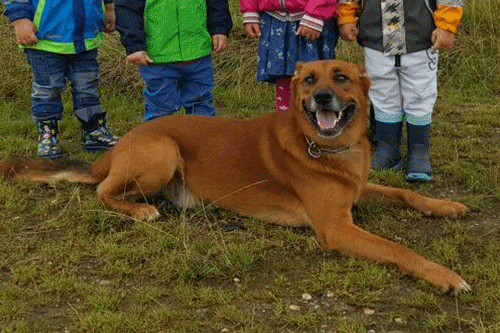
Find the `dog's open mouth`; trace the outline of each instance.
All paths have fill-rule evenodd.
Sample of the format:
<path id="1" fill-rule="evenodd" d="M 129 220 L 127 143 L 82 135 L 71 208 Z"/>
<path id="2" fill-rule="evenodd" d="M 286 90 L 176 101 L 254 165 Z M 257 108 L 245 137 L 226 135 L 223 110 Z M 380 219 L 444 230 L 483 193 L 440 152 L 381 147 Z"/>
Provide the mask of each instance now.
<path id="1" fill-rule="evenodd" d="M 355 102 L 351 101 L 346 103 L 339 104 L 338 111 L 330 107 L 322 107 L 315 110 L 309 107 L 307 102 L 304 100 L 303 107 L 308 119 L 317 127 L 320 135 L 331 137 L 340 134 L 345 127 L 353 120 L 357 109 Z"/>

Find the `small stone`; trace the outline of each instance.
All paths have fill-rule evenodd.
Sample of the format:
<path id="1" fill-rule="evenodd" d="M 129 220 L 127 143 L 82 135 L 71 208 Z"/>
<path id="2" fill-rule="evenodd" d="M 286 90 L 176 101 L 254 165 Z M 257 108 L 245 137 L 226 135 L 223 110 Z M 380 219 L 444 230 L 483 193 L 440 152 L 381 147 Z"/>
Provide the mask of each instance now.
<path id="1" fill-rule="evenodd" d="M 224 327 L 221 331 L 221 333 L 228 333 L 229 331 L 229 329 L 225 328 Z"/>
<path id="2" fill-rule="evenodd" d="M 294 311 L 299 311 L 300 309 L 300 307 L 296 305 L 291 304 L 289 308 Z"/>
<path id="3" fill-rule="evenodd" d="M 328 298 L 333 298 L 334 297 L 334 293 L 330 291 L 328 291 L 326 295 Z"/>
<path id="4" fill-rule="evenodd" d="M 401 318 L 396 318 L 393 320 L 397 323 L 403 323 L 403 319 Z"/>
<path id="5" fill-rule="evenodd" d="M 236 277 L 232 280 L 236 283 L 239 283 L 240 281 L 240 279 Z"/>
<path id="6" fill-rule="evenodd" d="M 375 310 L 374 310 L 370 308 L 364 308 L 363 311 L 365 315 L 371 315 L 375 314 Z"/>
<path id="7" fill-rule="evenodd" d="M 352 306 L 348 305 L 347 306 L 346 304 L 344 313 L 351 314 L 356 312 L 356 308 Z"/>
<path id="8" fill-rule="evenodd" d="M 372 329 L 367 332 L 368 333 L 376 333 L 376 331 Z"/>
<path id="9" fill-rule="evenodd" d="M 306 293 L 305 293 L 303 294 L 302 295 L 302 299 L 306 301 L 308 301 L 312 299 L 312 296 L 310 294 Z"/>

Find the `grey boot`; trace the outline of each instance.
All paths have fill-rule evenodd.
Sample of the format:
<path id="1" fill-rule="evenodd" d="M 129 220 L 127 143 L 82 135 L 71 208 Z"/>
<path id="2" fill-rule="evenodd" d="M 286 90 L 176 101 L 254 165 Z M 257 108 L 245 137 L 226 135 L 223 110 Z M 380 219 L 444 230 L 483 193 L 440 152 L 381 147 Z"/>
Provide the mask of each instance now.
<path id="1" fill-rule="evenodd" d="M 49 119 L 51 120 L 37 121 L 38 143 L 37 153 L 40 157 L 49 159 L 53 159 L 60 158 L 63 156 L 61 148 L 59 144 L 57 136 L 58 132 L 58 121 L 54 119 Z"/>
<path id="2" fill-rule="evenodd" d="M 430 132 L 430 124 L 422 126 L 412 125 L 407 123 L 408 149 L 408 161 L 405 179 L 409 182 L 428 182 L 432 181 L 432 168 L 430 162 L 429 148 L 430 148 L 429 142 Z"/>
<path id="3" fill-rule="evenodd" d="M 371 159 L 371 170 L 382 170 L 389 169 L 400 170 L 402 167 L 402 162 L 400 152 L 400 145 L 402 129 L 402 122 L 392 123 L 388 123 L 377 121 L 375 123 L 375 127 L 377 143 L 377 148 Z"/>

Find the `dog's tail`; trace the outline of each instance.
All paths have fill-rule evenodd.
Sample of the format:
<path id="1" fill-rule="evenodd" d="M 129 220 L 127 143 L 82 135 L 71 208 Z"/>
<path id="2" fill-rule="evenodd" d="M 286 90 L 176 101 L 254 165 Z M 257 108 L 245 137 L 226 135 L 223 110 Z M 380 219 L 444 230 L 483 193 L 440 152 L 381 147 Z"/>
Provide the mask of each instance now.
<path id="1" fill-rule="evenodd" d="M 16 180 L 23 179 L 53 183 L 64 180 L 72 182 L 95 184 L 100 182 L 106 177 L 109 170 L 109 160 L 108 153 L 98 161 L 92 164 L 87 162 L 65 159 L 51 160 L 39 158 L 37 159 L 31 159 L 9 158 L 0 162 L 0 178 L 12 180 Z"/>

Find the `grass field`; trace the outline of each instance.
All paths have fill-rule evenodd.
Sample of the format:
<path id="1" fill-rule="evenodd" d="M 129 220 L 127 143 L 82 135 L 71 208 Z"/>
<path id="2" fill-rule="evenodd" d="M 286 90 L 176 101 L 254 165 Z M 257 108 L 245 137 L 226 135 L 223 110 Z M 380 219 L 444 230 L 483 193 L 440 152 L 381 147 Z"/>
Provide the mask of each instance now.
<path id="1" fill-rule="evenodd" d="M 372 233 L 407 245 L 419 253 L 452 269 L 464 277 L 474 290 L 473 294 L 456 296 L 439 294 L 429 283 L 402 276 L 396 269 L 327 251 L 318 244 L 311 230 L 272 226 L 209 206 L 193 211 L 181 211 L 160 199 L 155 200 L 163 216 L 156 222 L 139 222 L 109 211 L 96 201 L 93 186 L 63 183 L 52 186 L 35 183 L 0 183 L 0 332 L 58 332 L 62 333 L 89 332 L 109 333 L 146 332 L 341 332 L 345 333 L 500 332 L 500 43 L 500 0 L 468 0 L 454 51 L 442 54 L 439 73 L 440 95 L 435 111 L 432 136 L 432 159 L 436 181 L 432 184 L 408 185 L 400 173 L 384 172 L 373 174 L 372 181 L 415 190 L 423 194 L 460 201 L 470 207 L 470 212 L 462 219 L 428 218 L 409 210 L 392 208 L 375 203 L 357 207 L 354 212 L 356 223 Z M 0 159 L 11 155 L 36 157 L 36 132 L 30 117 L 31 74 L 23 55 L 14 42 L 11 26 L 3 18 L 0 27 L 0 74 Z M 273 86 L 254 83 L 256 41 L 245 38 L 236 2 L 232 0 L 235 25 L 226 53 L 215 56 L 217 86 L 215 90 L 216 106 L 222 116 L 248 117 L 273 111 Z M 111 35 L 101 49 L 102 79 L 102 103 L 108 112 L 110 127 L 120 135 L 142 121 L 141 82 L 135 68 L 125 63 L 125 55 L 115 35 Z M 65 91 L 65 117 L 60 127 L 62 146 L 72 158 L 93 160 L 99 156 L 83 153 L 80 147 L 79 123 L 71 113 L 70 91 Z M 358 46 L 339 42 L 338 58 L 358 62 L 363 60 Z"/>

